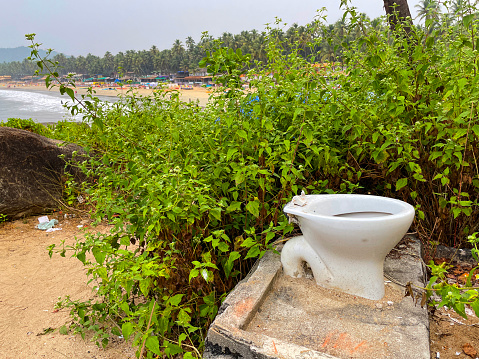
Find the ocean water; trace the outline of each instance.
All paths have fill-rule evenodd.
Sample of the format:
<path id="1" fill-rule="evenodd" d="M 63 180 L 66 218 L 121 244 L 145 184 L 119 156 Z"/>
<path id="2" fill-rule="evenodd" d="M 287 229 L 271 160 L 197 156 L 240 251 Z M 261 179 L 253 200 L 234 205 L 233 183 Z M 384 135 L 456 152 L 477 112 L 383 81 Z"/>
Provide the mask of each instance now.
<path id="1" fill-rule="evenodd" d="M 73 118 L 66 108 L 62 105 L 72 100 L 66 95 L 63 96 L 56 92 L 37 91 L 17 89 L 4 89 L 0 88 L 0 121 L 5 121 L 9 118 L 14 118 L 31 119 L 40 123 L 52 123 L 67 119 L 81 121 L 81 117 L 77 116 Z M 97 96 L 101 99 L 111 102 L 117 101 L 116 97 Z"/>

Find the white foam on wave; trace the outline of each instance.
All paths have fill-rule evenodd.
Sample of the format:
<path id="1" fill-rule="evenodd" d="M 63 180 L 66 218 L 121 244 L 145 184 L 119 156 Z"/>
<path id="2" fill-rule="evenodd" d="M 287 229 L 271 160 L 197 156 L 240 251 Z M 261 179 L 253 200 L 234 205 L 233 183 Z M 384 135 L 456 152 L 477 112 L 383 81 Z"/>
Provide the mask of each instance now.
<path id="1" fill-rule="evenodd" d="M 0 91 L 0 98 L 15 103 L 16 108 L 21 111 L 33 112 L 46 111 L 56 112 L 61 114 L 65 113 L 65 109 L 61 102 L 67 102 L 58 97 L 47 94 L 35 92 L 16 90 L 13 91 L 9 90 Z"/>
<path id="2" fill-rule="evenodd" d="M 61 95 L 57 92 L 45 92 L 24 90 L 20 88 L 18 89 L 0 89 L 0 122 L 9 118 L 31 118 L 39 122 L 56 122 L 63 119 L 81 121 L 82 115 L 72 116 L 67 109 L 62 105 L 66 103 L 72 104 L 71 99 L 65 95 Z M 113 102 L 118 101 L 118 98 L 113 98 L 98 96 L 103 102 L 105 109 L 111 106 Z"/>

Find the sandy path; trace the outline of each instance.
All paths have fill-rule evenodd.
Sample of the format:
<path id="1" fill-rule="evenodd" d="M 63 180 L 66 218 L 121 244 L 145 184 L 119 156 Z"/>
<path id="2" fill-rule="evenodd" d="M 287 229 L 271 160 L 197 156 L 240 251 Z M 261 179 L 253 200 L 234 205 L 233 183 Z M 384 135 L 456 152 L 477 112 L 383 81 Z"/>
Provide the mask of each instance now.
<path id="1" fill-rule="evenodd" d="M 0 225 L 0 309 L 2 314 L 0 318 L 0 359 L 25 359 L 46 358 L 50 359 L 71 358 L 86 358 L 107 359 L 134 358 L 134 350 L 121 340 L 117 340 L 104 350 L 98 348 L 94 343 L 82 340 L 79 335 L 60 335 L 58 331 L 45 335 L 37 336 L 47 327 L 58 328 L 68 322 L 68 309 L 54 311 L 54 306 L 60 296 L 70 295 L 72 299 L 86 299 L 91 296 L 91 291 L 81 262 L 67 255 L 66 259 L 54 254 L 51 260 L 45 247 L 53 243 L 59 244 L 63 238 L 67 244 L 73 244 L 75 235 L 81 235 L 81 231 L 77 227 L 80 223 L 87 224 L 87 222 L 77 218 L 66 220 L 60 220 L 62 231 L 48 233 L 35 229 L 36 217 L 26 219 Z M 103 230 L 108 228 L 103 226 Z"/>

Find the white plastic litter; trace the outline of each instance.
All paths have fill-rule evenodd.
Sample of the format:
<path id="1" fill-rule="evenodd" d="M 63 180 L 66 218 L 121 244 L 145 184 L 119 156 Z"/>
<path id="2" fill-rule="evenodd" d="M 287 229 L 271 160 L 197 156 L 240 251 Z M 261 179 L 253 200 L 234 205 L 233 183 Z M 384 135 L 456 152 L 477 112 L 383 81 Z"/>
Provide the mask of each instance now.
<path id="1" fill-rule="evenodd" d="M 62 230 L 62 228 L 49 228 L 45 231 L 48 232 L 52 232 Z"/>
<path id="2" fill-rule="evenodd" d="M 50 221 L 49 220 L 48 216 L 41 216 L 43 217 L 39 217 L 38 220 L 40 224 L 46 222 Z"/>
<path id="3" fill-rule="evenodd" d="M 45 217 L 42 217 L 42 221 L 41 223 L 39 218 L 39 222 L 40 222 L 36 227 L 36 228 L 42 230 L 46 230 L 50 229 L 54 227 L 54 225 L 58 224 L 58 220 L 54 219 L 50 220 L 49 221 L 47 216 L 43 216 Z M 46 221 L 44 220 L 46 217 Z"/>

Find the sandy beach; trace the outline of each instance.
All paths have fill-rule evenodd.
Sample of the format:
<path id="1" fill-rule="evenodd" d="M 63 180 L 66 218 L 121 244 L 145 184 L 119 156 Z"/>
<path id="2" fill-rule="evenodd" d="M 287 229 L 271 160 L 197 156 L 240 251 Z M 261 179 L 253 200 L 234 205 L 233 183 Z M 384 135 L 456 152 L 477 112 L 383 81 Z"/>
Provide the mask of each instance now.
<path id="1" fill-rule="evenodd" d="M 206 106 L 211 93 L 204 88 L 200 87 L 194 87 L 188 90 L 180 89 L 179 86 L 172 86 L 169 90 L 175 90 L 179 91 L 181 100 L 187 102 L 194 102 L 198 101 L 200 106 Z M 50 90 L 46 88 L 44 84 L 28 84 L 30 85 L 18 84 L 14 85 L 0 84 L 0 89 L 6 89 L 30 91 L 52 91 L 59 92 L 59 88 L 55 87 Z M 124 87 L 122 89 L 111 87 L 95 87 L 94 90 L 95 94 L 99 96 L 104 96 L 115 97 L 119 95 L 126 95 L 129 89 Z M 164 90 L 160 90 L 141 88 L 133 88 L 135 93 L 141 96 L 151 96 L 156 91 L 166 91 Z M 78 95 L 87 94 L 87 86 L 82 86 L 79 84 L 75 90 Z"/>

